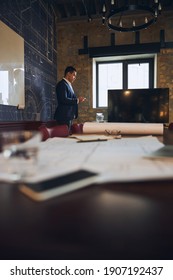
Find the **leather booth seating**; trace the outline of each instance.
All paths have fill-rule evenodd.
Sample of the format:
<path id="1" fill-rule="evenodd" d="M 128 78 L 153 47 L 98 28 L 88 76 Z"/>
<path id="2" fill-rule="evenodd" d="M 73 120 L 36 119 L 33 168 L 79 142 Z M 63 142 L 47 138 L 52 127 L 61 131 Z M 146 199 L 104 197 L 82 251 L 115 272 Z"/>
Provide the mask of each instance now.
<path id="1" fill-rule="evenodd" d="M 42 137 L 42 141 L 44 141 L 48 139 L 48 138 L 57 137 L 67 137 L 71 134 L 81 134 L 83 131 L 83 124 L 73 124 L 71 128 L 71 132 L 70 133 L 67 125 L 56 125 L 49 127 L 49 125 L 41 125 L 39 128 L 40 133 L 41 131 Z"/>
<path id="2" fill-rule="evenodd" d="M 173 130 L 173 122 L 169 123 L 168 129 L 171 130 Z"/>
<path id="3" fill-rule="evenodd" d="M 83 123 L 79 123 L 78 125 L 78 123 L 74 123 L 71 128 L 71 133 L 74 134 L 82 134 L 83 132 Z"/>

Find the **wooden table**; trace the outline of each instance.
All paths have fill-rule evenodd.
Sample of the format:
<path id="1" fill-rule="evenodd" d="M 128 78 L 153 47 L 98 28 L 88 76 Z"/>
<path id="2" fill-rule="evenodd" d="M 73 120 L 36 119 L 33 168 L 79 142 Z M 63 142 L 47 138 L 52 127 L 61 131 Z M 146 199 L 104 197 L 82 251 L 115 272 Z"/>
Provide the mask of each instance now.
<path id="1" fill-rule="evenodd" d="M 113 259 L 173 259 L 173 181 L 152 182 L 104 184 L 100 185 L 92 185 L 88 187 L 60 197 L 52 199 L 46 202 L 38 203 L 32 201 L 19 192 L 17 186 L 2 184 L 0 186 L 0 253 L 1 259 Z"/>
<path id="2" fill-rule="evenodd" d="M 108 259 L 122 260 L 133 259 L 173 259 L 173 180 L 165 181 L 159 181 L 155 181 L 128 183 L 113 183 L 96 185 L 92 185 L 85 188 L 50 200 L 45 202 L 37 203 L 29 199 L 20 193 L 17 186 L 1 183 L 0 186 L 0 259 L 7 259 L 83 259 Z"/>

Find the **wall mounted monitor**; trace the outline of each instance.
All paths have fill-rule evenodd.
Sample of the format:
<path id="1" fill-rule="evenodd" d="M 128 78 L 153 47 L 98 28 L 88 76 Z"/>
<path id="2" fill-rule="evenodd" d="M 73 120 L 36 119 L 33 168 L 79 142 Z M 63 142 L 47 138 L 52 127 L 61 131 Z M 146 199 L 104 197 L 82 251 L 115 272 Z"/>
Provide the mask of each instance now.
<path id="1" fill-rule="evenodd" d="M 169 88 L 155 88 L 153 89 L 140 89 L 118 90 L 108 90 L 108 122 L 127 122 L 158 123 L 169 123 Z"/>

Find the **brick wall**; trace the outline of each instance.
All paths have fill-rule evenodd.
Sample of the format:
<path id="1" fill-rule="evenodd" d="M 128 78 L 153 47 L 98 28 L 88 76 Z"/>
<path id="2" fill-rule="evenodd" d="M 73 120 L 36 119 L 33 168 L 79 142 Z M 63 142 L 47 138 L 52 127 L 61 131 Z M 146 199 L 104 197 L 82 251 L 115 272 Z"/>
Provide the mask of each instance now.
<path id="1" fill-rule="evenodd" d="M 110 36 L 112 32 L 107 27 L 102 25 L 101 19 L 95 19 L 89 23 L 86 21 L 79 22 L 75 21 L 69 23 L 65 22 L 57 24 L 57 36 L 58 72 L 58 80 L 62 78 L 64 69 L 67 65 L 74 65 L 78 71 L 77 79 L 74 84 L 74 88 L 77 94 L 83 95 L 87 98 L 87 102 L 79 105 L 79 115 L 78 122 L 91 121 L 95 120 L 95 116 L 96 112 L 102 112 L 106 114 L 106 110 L 97 109 L 93 109 L 92 104 L 92 59 L 87 55 L 79 55 L 78 50 L 83 48 L 83 37 L 88 35 L 88 43 L 89 47 L 110 46 Z M 157 87 L 170 87 L 170 122 L 173 121 L 173 49 L 162 49 L 157 58 Z M 152 43 L 160 41 L 160 30 L 165 30 L 165 42 L 173 42 L 173 16 L 172 12 L 167 12 L 160 16 L 158 22 L 151 26 L 146 30 L 140 31 L 140 43 Z M 115 45 L 134 44 L 135 42 L 135 34 L 131 32 L 123 33 L 115 32 Z"/>
<path id="2" fill-rule="evenodd" d="M 173 49 L 162 49 L 160 54 L 158 56 L 158 77 L 157 76 L 158 82 L 158 87 L 168 87 L 170 90 L 170 98 L 169 96 L 170 106 L 169 108 L 170 112 L 170 122 L 173 122 Z"/>

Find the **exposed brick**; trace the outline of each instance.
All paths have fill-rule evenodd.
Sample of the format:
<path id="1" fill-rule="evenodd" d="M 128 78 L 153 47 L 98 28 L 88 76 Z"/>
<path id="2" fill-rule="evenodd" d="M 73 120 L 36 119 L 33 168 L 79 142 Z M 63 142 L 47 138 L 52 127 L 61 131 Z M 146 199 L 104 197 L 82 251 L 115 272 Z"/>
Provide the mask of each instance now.
<path id="1" fill-rule="evenodd" d="M 113 33 L 106 28 L 108 27 L 101 25 L 101 19 L 96 19 L 89 23 L 87 21 L 63 23 L 64 24 L 58 24 L 57 29 L 57 36 L 58 40 L 57 44 L 58 56 L 58 80 L 63 76 L 64 67 L 70 64 L 75 66 L 78 71 L 77 79 L 74 84 L 74 88 L 77 94 L 85 96 L 87 99 L 86 105 L 80 105 L 78 122 L 93 121 L 95 120 L 96 112 L 103 112 L 106 119 L 107 115 L 107 110 L 93 109 L 92 104 L 92 59 L 87 55 L 78 55 L 78 49 L 83 48 L 83 37 L 88 35 L 88 43 L 89 47 L 108 46 L 110 45 L 110 34 Z M 173 49 L 162 49 L 157 58 L 157 87 L 169 87 L 170 91 L 170 99 L 173 99 Z M 143 43 L 159 42 L 160 38 L 160 30 L 165 29 L 165 40 L 173 42 L 173 31 L 172 16 L 168 11 L 168 15 L 163 14 L 155 24 L 151 26 L 146 30 L 142 30 L 140 33 L 140 42 Z M 133 32 L 124 33 L 116 32 L 115 36 L 116 45 L 131 44 L 135 43 L 135 36 Z M 173 117 L 172 102 L 170 102 L 170 122 L 173 122 Z"/>

